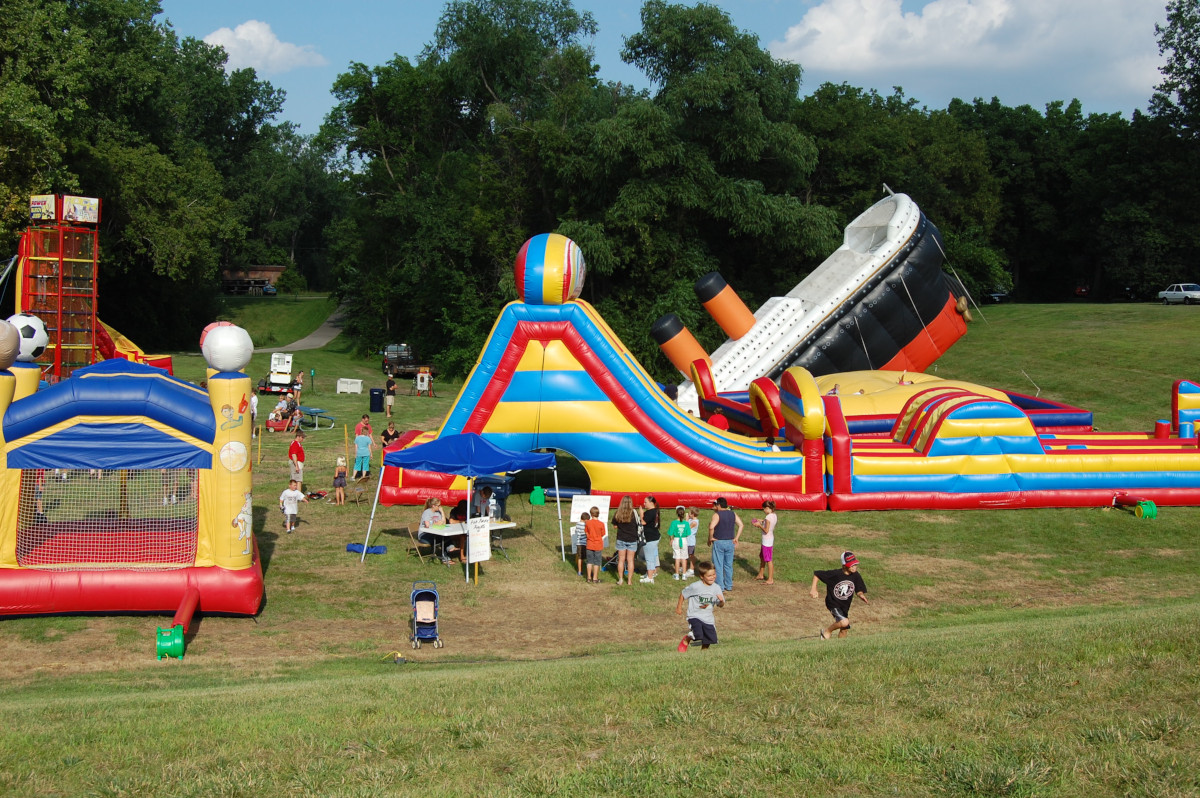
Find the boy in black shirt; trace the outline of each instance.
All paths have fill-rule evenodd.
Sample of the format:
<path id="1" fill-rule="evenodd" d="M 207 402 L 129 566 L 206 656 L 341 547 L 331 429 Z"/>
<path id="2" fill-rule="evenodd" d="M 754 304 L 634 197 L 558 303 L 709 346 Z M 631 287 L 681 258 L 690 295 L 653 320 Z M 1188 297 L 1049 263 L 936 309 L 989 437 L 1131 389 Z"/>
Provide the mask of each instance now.
<path id="1" fill-rule="evenodd" d="M 827 587 L 825 602 L 835 621 L 827 628 L 819 630 L 822 639 L 829 639 L 836 629 L 839 637 L 845 637 L 850 627 L 848 614 L 851 603 L 855 595 L 859 595 L 864 602 L 869 603 L 866 595 L 867 589 L 862 578 L 858 573 L 858 560 L 852 551 L 845 551 L 841 557 L 842 567 L 838 569 L 814 571 L 810 596 L 815 599 L 819 597 L 818 584 L 823 581 Z"/>

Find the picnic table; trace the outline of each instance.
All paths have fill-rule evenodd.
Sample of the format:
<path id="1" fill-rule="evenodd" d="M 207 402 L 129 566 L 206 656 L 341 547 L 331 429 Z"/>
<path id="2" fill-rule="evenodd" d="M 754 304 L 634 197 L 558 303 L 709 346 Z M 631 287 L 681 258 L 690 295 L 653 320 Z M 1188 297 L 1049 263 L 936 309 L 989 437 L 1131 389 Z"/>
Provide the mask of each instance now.
<path id="1" fill-rule="evenodd" d="M 327 413 L 326 409 L 307 406 L 299 406 L 298 409 L 301 414 L 301 425 L 316 430 L 322 429 L 320 421 L 324 420 L 329 422 L 326 429 L 333 429 L 336 419 Z"/>

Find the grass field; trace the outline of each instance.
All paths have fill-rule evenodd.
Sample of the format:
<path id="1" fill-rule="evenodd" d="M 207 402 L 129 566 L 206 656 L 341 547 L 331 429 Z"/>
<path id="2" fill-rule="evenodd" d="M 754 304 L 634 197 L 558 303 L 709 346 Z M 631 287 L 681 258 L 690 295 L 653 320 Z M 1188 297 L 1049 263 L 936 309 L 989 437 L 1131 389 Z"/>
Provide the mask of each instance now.
<path id="1" fill-rule="evenodd" d="M 401 525 L 417 517 L 416 507 L 380 509 L 375 529 L 390 553 L 360 563 L 344 544 L 362 538 L 370 506 L 304 505 L 300 532 L 284 537 L 274 499 L 283 488 L 285 436 L 264 436 L 256 456 L 255 530 L 265 561 L 268 602 L 258 619 L 203 617 L 182 661 L 154 661 L 154 628 L 167 619 L 139 617 L 21 618 L 0 622 L 0 795 L 554 795 L 586 792 L 631 795 L 826 795 L 1187 796 L 1200 794 L 1200 581 L 1200 508 L 1162 508 L 1153 522 L 1106 509 L 954 512 L 783 513 L 776 541 L 777 585 L 754 584 L 757 546 L 739 546 L 730 604 L 717 614 L 722 643 L 708 652 L 675 653 L 682 622 L 672 613 L 680 584 L 660 577 L 655 585 L 587 585 L 558 556 L 559 531 L 552 507 L 531 507 L 523 493 L 508 500 L 518 530 L 506 540 L 509 557 L 485 563 L 478 584 L 465 585 L 462 572 L 408 557 Z M 994 307 L 939 364 L 937 373 L 1034 393 L 1022 370 L 1046 395 L 1093 409 L 1101 429 L 1146 429 L 1168 412 L 1171 381 L 1198 372 L 1196 359 L 1181 354 L 1200 326 L 1193 307 L 1075 305 Z M 317 371 L 316 389 L 304 398 L 338 416 L 339 428 L 308 436 L 313 487 L 325 487 L 349 424 L 367 410 L 367 395 L 333 394 L 336 377 L 364 378 L 364 389 L 383 386 L 377 360 L 355 358 L 340 338 L 320 352 L 296 352 L 297 368 Z M 828 614 L 806 594 L 813 568 L 831 567 L 843 547 L 857 551 L 872 600 L 853 607 L 854 630 L 846 640 L 815 639 Z M 445 649 L 412 651 L 407 642 L 408 592 L 416 579 L 438 580 Z M 458 387 L 446 381 L 435 398 L 400 396 L 397 427 L 436 427 Z M 182 376 L 203 379 L 199 355 L 176 358 Z M 256 355 L 249 373 L 265 372 L 266 355 Z"/>

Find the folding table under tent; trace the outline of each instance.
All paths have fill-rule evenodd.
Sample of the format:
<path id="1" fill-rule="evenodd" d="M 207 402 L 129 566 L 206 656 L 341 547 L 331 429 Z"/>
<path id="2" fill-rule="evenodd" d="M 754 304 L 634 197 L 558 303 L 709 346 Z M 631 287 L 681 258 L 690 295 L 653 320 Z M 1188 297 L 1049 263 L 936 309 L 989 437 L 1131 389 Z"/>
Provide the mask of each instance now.
<path id="1" fill-rule="evenodd" d="M 556 505 L 560 535 L 560 549 L 565 562 L 565 543 L 555 457 L 554 453 L 516 452 L 503 449 L 474 432 L 445 436 L 414 447 L 385 453 L 383 465 L 409 469 L 451 474 L 468 477 L 467 496 L 467 524 L 469 525 L 475 477 L 503 473 L 511 473 L 533 469 L 548 468 L 553 472 L 556 491 Z M 382 485 L 381 471 L 360 562 L 364 561 Z M 471 579 L 467 568 L 467 580 Z"/>

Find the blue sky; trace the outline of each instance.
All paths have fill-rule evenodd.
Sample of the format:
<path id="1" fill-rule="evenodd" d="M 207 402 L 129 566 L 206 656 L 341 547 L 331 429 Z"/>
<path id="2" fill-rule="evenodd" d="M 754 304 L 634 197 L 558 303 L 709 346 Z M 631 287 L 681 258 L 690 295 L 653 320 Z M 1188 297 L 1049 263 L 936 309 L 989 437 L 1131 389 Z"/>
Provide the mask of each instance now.
<path id="1" fill-rule="evenodd" d="M 1153 27 L 1165 22 L 1165 0 L 772 0 L 716 0 L 738 28 L 752 32 L 775 57 L 800 63 L 804 70 L 803 95 L 825 82 L 847 83 L 890 94 L 894 85 L 928 108 L 944 108 L 951 98 L 998 97 L 1006 106 L 1029 104 L 1041 110 L 1050 101 L 1079 98 L 1086 113 L 1130 112 L 1146 108 L 1162 64 Z M 444 4 L 435 0 L 359 0 L 350 4 L 319 0 L 162 0 L 164 15 L 181 37 L 194 37 L 225 46 L 232 67 L 254 66 L 260 76 L 288 93 L 282 118 L 299 124 L 302 133 L 313 134 L 334 102 L 329 88 L 352 61 L 377 67 L 398 54 L 414 60 L 432 36 Z M 624 38 L 640 29 L 640 0 L 576 0 L 574 7 L 591 12 L 601 29 L 591 42 L 602 79 L 649 87 L 641 73 L 619 60 Z"/>

